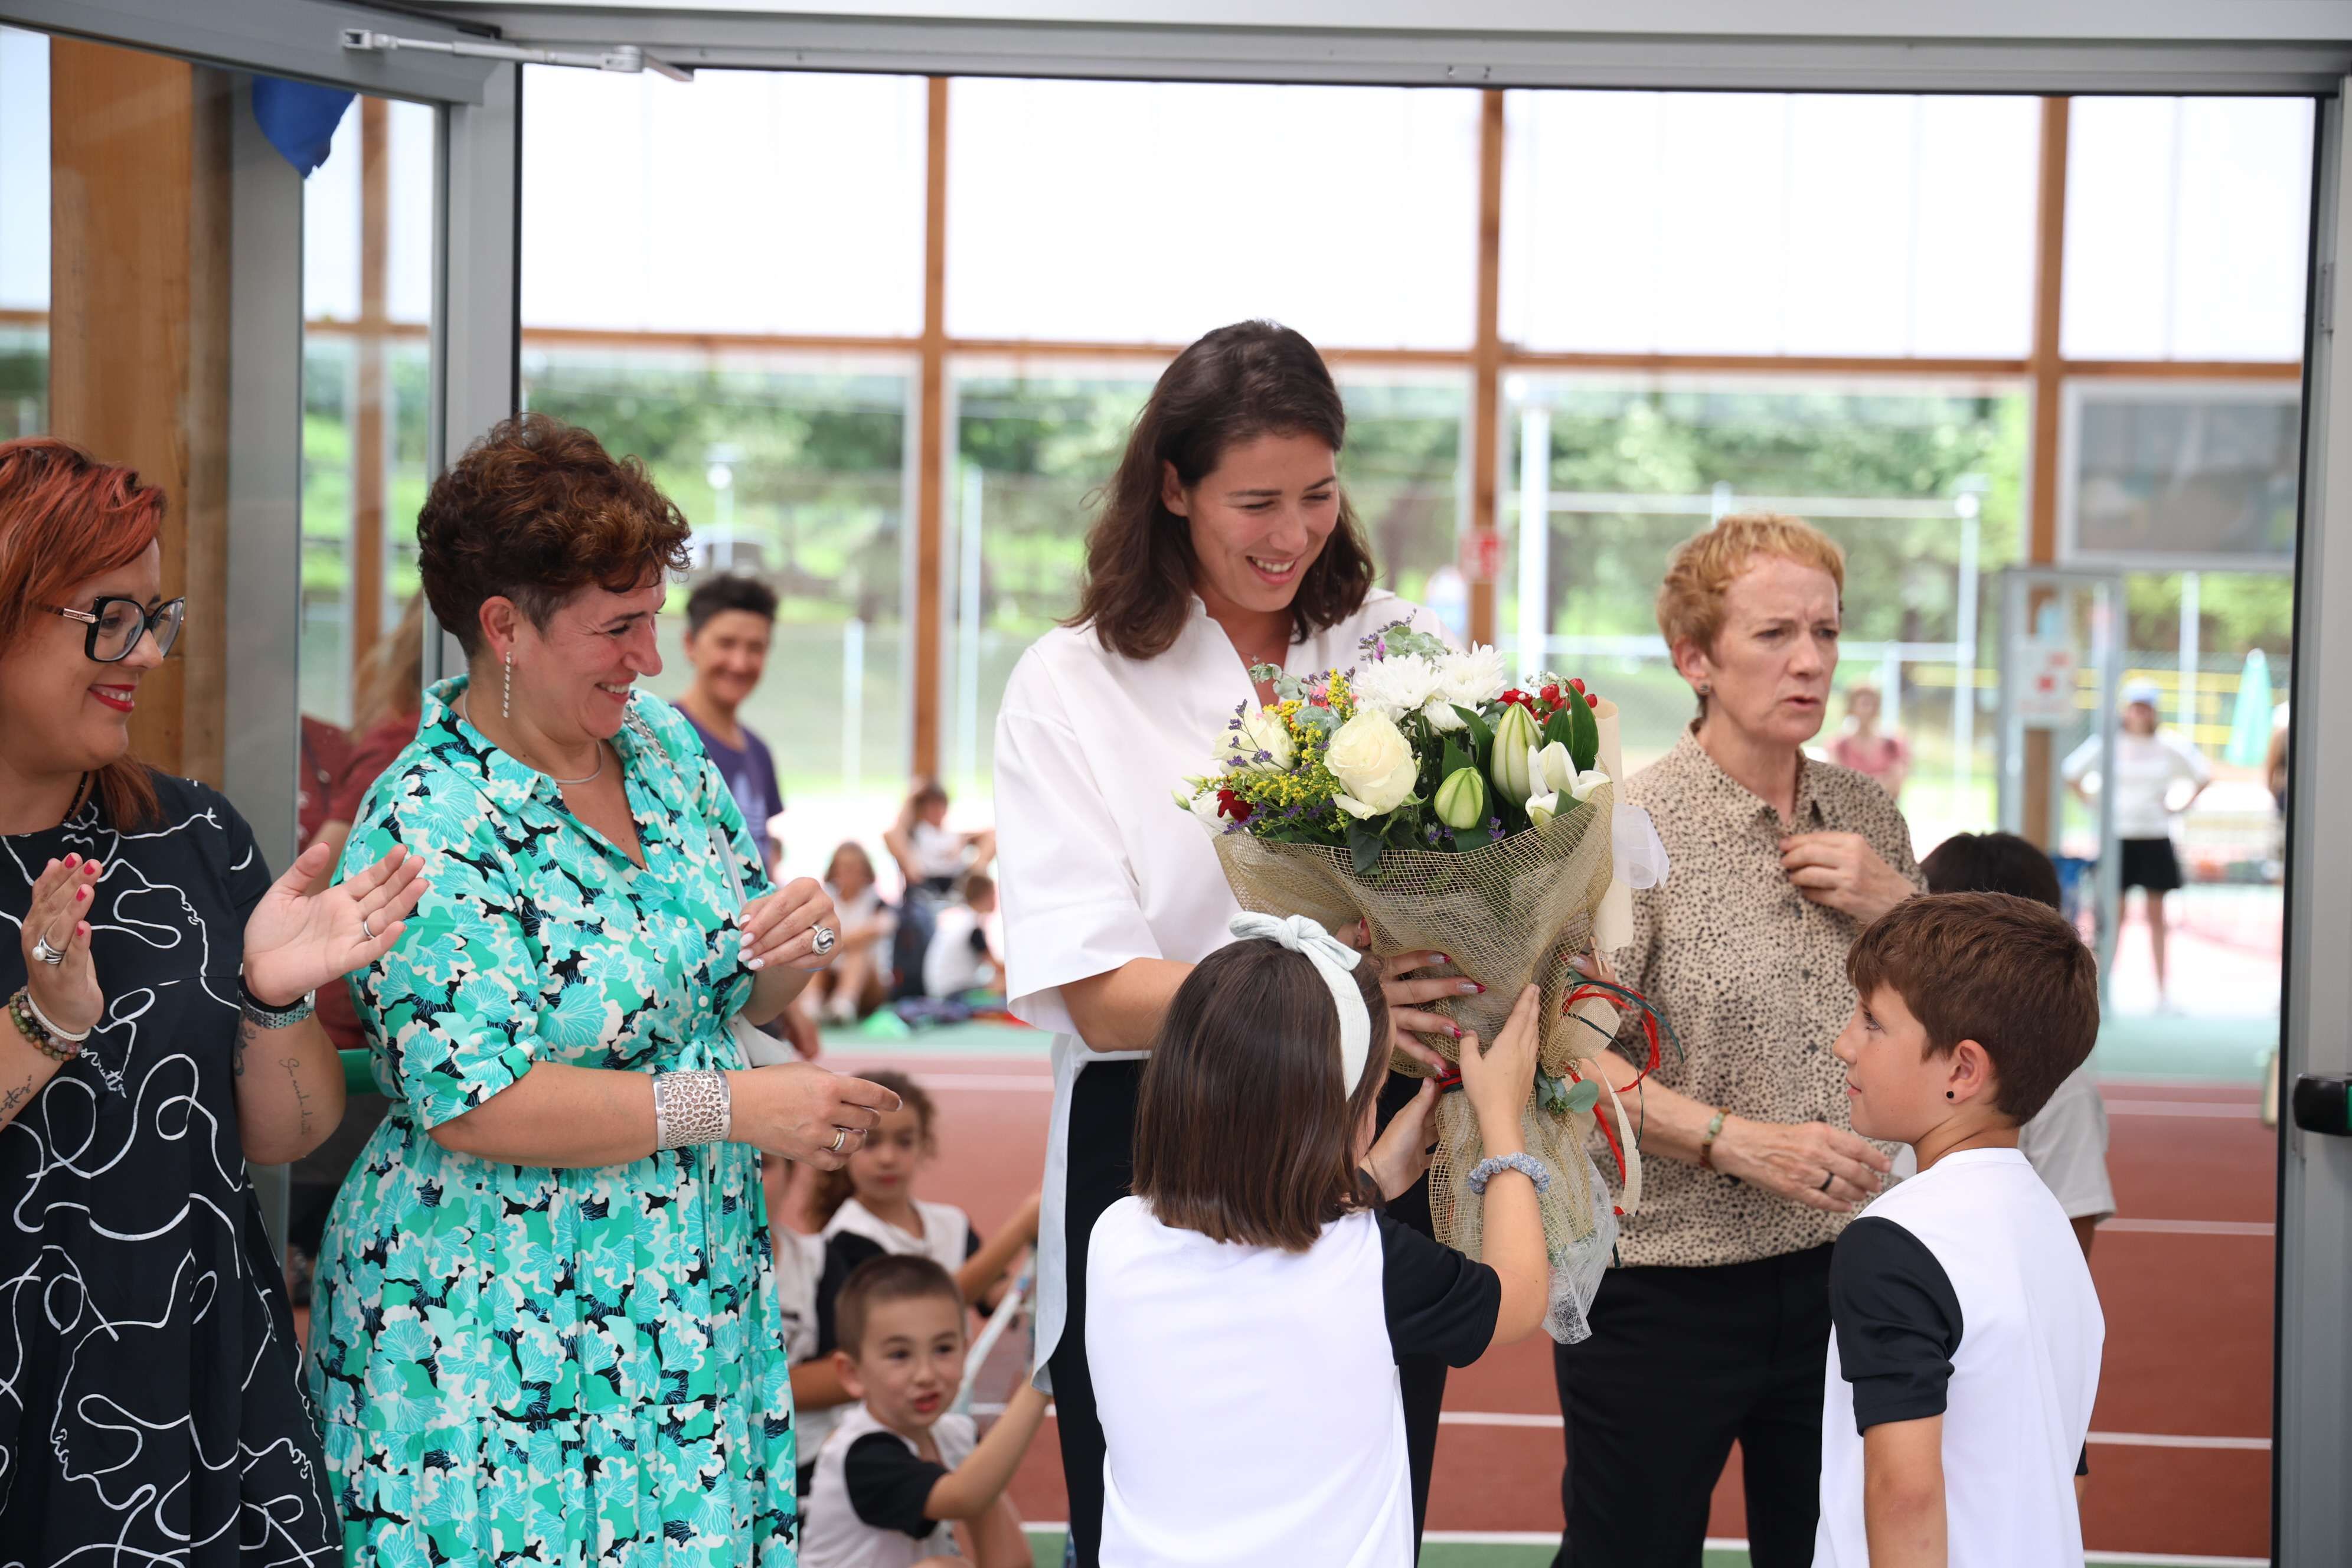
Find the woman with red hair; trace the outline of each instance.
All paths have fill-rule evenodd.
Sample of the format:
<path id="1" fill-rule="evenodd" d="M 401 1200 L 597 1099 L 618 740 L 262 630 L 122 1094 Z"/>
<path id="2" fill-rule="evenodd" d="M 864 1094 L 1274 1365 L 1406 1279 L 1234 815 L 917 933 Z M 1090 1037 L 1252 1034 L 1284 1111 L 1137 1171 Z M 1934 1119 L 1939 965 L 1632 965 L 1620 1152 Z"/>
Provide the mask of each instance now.
<path id="1" fill-rule="evenodd" d="M 420 861 L 396 851 L 330 891 L 306 893 L 327 852 L 306 853 L 273 883 L 245 820 L 214 790 L 146 768 L 130 755 L 129 721 L 142 681 L 177 641 L 186 605 L 162 594 L 162 492 L 54 438 L 0 443 L 0 917 L 18 936 L 0 955 L 0 1531 L 13 1562 L 165 1561 L 205 1567 L 338 1563 L 340 1543 L 314 1418 L 302 1392 L 289 1309 L 245 1163 L 280 1163 L 304 1155 L 332 1131 L 344 1102 L 341 1065 L 311 1011 L 310 992 L 383 952 L 424 889 Z"/>

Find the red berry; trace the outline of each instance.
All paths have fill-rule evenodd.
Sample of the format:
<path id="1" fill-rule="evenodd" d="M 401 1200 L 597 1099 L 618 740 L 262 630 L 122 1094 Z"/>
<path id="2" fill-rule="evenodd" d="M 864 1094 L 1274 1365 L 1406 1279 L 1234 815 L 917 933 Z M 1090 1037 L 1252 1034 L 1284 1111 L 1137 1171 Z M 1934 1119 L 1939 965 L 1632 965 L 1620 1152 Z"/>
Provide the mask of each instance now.
<path id="1" fill-rule="evenodd" d="M 1547 684 L 1541 689 L 1540 696 L 1545 704 L 1557 705 L 1561 700 L 1560 688 L 1556 684 Z"/>
<path id="2" fill-rule="evenodd" d="M 1585 683 L 1580 679 L 1570 679 L 1570 685 L 1580 694 L 1590 695 L 1586 691 Z"/>

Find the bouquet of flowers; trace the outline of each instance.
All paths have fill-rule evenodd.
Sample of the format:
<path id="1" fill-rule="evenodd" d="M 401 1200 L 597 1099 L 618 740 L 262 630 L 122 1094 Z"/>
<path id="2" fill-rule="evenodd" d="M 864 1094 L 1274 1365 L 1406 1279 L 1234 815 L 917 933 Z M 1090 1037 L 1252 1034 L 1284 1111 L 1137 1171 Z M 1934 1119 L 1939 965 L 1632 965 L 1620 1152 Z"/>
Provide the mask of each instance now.
<path id="1" fill-rule="evenodd" d="M 1644 813 L 1615 804 L 1620 768 L 1616 708 L 1579 680 L 1544 672 L 1508 688 L 1500 652 L 1486 646 L 1461 652 L 1401 621 L 1365 637 L 1356 667 L 1299 678 L 1263 666 L 1251 674 L 1276 689 L 1272 705 L 1242 704 L 1218 740 L 1211 772 L 1182 781 L 1175 800 L 1209 831 L 1238 902 L 1252 911 L 1307 915 L 1335 929 L 1364 921 L 1375 952 L 1442 951 L 1451 962 L 1429 973 L 1466 975 L 1486 990 L 1428 1005 L 1484 1039 L 1493 1039 L 1525 985 L 1539 984 L 1546 1003 L 1538 1078 L 1521 1127 L 1527 1148 L 1555 1173 L 1542 1206 L 1552 1271 L 1548 1331 L 1563 1344 L 1589 1335 L 1585 1314 L 1615 1243 L 1618 1217 L 1639 1203 L 1639 1156 L 1622 1102 L 1589 1061 L 1615 1037 L 1622 989 L 1579 978 L 1564 961 L 1590 945 L 1617 946 L 1630 938 L 1631 887 L 1654 885 L 1665 863 Z M 1466 1182 L 1485 1151 L 1465 1099 L 1448 1093 L 1440 1101 L 1430 1191 L 1439 1239 L 1478 1257 L 1481 1206 Z M 1624 1180 L 1622 1203 L 1612 1205 L 1585 1145 L 1605 1095 L 1615 1124 L 1600 1123 Z M 1452 1060 L 1459 1044 L 1450 1035 L 1422 1037 Z M 1427 1068 L 1400 1054 L 1397 1069 L 1427 1077 Z"/>

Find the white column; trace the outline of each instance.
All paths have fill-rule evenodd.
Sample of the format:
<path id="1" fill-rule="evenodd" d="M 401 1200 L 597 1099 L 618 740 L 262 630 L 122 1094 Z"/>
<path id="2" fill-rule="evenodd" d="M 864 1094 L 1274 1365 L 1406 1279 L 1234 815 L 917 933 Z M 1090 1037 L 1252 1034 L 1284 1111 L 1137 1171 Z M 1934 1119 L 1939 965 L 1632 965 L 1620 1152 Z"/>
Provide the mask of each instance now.
<path id="1" fill-rule="evenodd" d="M 2179 693 L 2176 721 L 2186 738 L 2192 739 L 2198 715 L 2199 678 L 2200 659 L 2200 574 L 2193 570 L 2181 574 Z"/>
<path id="2" fill-rule="evenodd" d="M 863 691 L 865 667 L 866 622 L 854 615 L 845 622 L 843 631 L 842 721 L 842 788 L 844 795 L 853 797 L 858 793 L 861 762 Z"/>
<path id="3" fill-rule="evenodd" d="M 1549 410 L 1539 406 L 1527 408 L 1522 415 L 1520 480 L 1518 504 L 1518 561 L 1517 628 L 1517 661 L 1510 674 L 1514 681 L 1547 668 L 1546 644 L 1549 633 Z"/>
<path id="4" fill-rule="evenodd" d="M 982 550 L 984 472 L 976 462 L 965 465 L 957 517 L 959 550 L 958 585 L 958 651 L 955 763 L 960 774 L 976 788 L 979 765 L 977 722 L 982 605 Z"/>

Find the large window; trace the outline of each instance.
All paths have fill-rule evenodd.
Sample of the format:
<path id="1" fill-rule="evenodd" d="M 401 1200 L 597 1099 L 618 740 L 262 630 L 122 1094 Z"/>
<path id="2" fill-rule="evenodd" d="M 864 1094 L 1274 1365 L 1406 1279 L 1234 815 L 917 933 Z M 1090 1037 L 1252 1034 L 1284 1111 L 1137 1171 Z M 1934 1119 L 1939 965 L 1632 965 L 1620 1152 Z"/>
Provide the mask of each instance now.
<path id="1" fill-rule="evenodd" d="M 523 366 L 527 406 L 588 426 L 615 453 L 638 457 L 695 524 L 695 574 L 730 570 L 760 577 L 779 594 L 780 612 L 767 673 L 745 717 L 773 746 L 793 826 L 876 795 L 895 801 L 907 775 L 904 525 L 908 384 L 903 364 L 886 360 L 741 355 L 566 346 L 526 351 Z M 665 618 L 662 674 L 647 685 L 673 698 L 688 684 L 681 615 Z"/>
<path id="2" fill-rule="evenodd" d="M 1653 617 L 1655 595 L 1672 549 L 1716 517 L 1735 510 L 1769 509 L 1804 515 L 1846 550 L 1845 640 L 1838 687 L 1867 684 L 1881 691 L 1888 728 L 1908 736 L 1916 760 L 1903 798 L 1921 849 L 1992 814 L 1990 723 L 1979 721 L 1978 576 L 2018 557 L 2026 400 L 2013 385 L 1900 387 L 1761 380 L 1673 381 L 1526 376 L 1507 384 L 1516 422 L 1503 639 L 1519 665 L 1543 662 L 1586 676 L 1623 709 L 1628 766 L 1638 766 L 1671 746 L 1694 710 L 1686 685 L 1675 674 Z M 1541 540 L 1528 539 L 1527 520 L 1541 512 L 1547 521 Z"/>
<path id="3" fill-rule="evenodd" d="M 2075 359 L 2294 360 L 2302 351 L 2314 110 L 2307 100 L 2084 99 L 2072 104 L 2063 325 L 2063 350 Z"/>
<path id="4" fill-rule="evenodd" d="M 1479 94 L 1469 91 L 970 79 L 953 83 L 950 114 L 947 327 L 957 337 L 1181 344 L 1223 323 L 1273 316 L 1323 344 L 1466 350 L 1474 336 Z"/>
<path id="5" fill-rule="evenodd" d="M 1508 121 L 1502 257 L 1502 334 L 1536 351 L 2022 357 L 2030 341 L 2037 104 L 2032 99 L 1518 91 L 1506 95 Z"/>
<path id="6" fill-rule="evenodd" d="M 0 225 L 0 440 L 47 428 L 50 229 L 49 42 L 44 34 L 0 27 L 0 212 L 9 215 Z"/>

